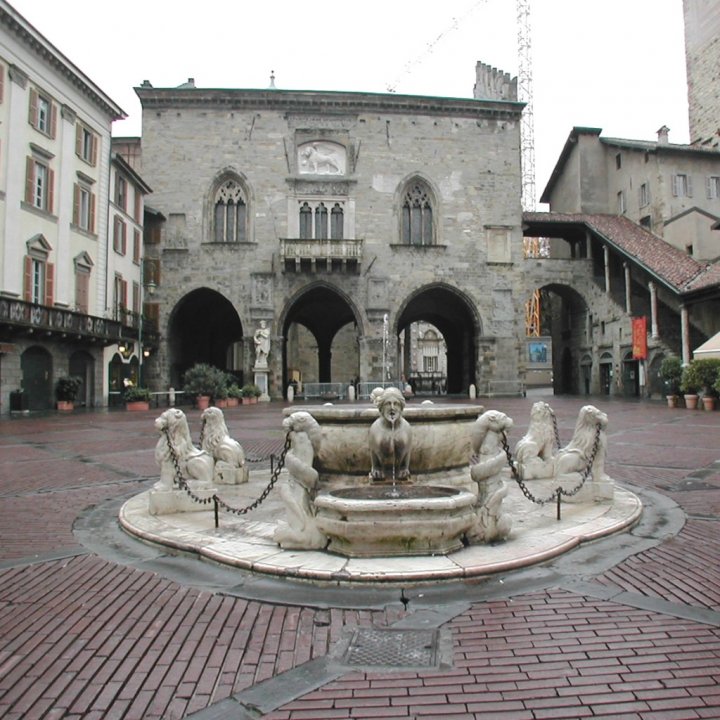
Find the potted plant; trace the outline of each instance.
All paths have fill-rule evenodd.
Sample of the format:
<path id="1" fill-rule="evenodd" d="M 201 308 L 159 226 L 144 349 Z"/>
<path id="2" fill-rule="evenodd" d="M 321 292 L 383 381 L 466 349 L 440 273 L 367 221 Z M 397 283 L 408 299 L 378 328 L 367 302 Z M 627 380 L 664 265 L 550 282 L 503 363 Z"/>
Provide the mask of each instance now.
<path id="1" fill-rule="evenodd" d="M 714 386 L 720 373 L 720 359 L 716 358 L 702 358 L 691 361 L 697 380 L 698 388 L 702 393 L 702 402 L 705 410 L 714 410 L 716 398 L 716 394 Z"/>
<path id="2" fill-rule="evenodd" d="M 242 399 L 243 404 L 248 404 L 257 403 L 259 397 L 262 393 L 260 387 L 255 384 L 248 383 L 244 385 L 241 389 L 241 393 Z"/>
<path id="3" fill-rule="evenodd" d="M 142 387 L 130 386 L 124 391 L 124 397 L 127 411 L 138 411 L 149 410 L 150 408 L 151 393 L 149 389 Z"/>
<path id="4" fill-rule="evenodd" d="M 197 363 L 186 371 L 184 378 L 184 389 L 187 394 L 195 398 L 197 407 L 202 410 L 208 407 L 212 398 L 216 398 L 225 392 L 225 373 L 221 370 L 207 363 Z"/>
<path id="5" fill-rule="evenodd" d="M 227 395 L 228 407 L 236 407 L 239 405 L 242 395 L 240 386 L 236 382 L 232 381 L 228 384 Z"/>
<path id="6" fill-rule="evenodd" d="M 677 407 L 678 400 L 682 375 L 682 362 L 678 357 L 672 356 L 666 356 L 661 363 L 659 373 L 660 377 L 664 382 L 666 390 L 666 396 L 669 407 Z"/>
<path id="7" fill-rule="evenodd" d="M 698 402 L 698 393 L 701 387 L 694 362 L 691 362 L 683 368 L 681 379 L 680 389 L 684 396 L 686 409 L 696 409 Z"/>
<path id="8" fill-rule="evenodd" d="M 80 388 L 82 384 L 82 378 L 74 376 L 63 376 L 56 380 L 55 391 L 57 403 L 57 409 L 63 411 L 70 411 L 74 409 L 74 402 L 76 399 Z"/>

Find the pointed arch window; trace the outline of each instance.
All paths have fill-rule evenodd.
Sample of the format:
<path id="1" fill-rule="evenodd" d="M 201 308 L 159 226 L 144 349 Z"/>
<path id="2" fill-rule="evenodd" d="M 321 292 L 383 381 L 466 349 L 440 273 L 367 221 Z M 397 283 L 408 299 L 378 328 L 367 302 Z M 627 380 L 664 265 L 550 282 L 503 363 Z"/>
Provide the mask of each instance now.
<path id="1" fill-rule="evenodd" d="M 335 203 L 331 210 L 330 237 L 334 240 L 342 240 L 344 233 L 343 229 L 344 217 L 344 213 L 343 209 L 339 203 Z"/>
<path id="2" fill-rule="evenodd" d="M 247 214 L 246 202 L 241 186 L 234 180 L 230 179 L 223 183 L 216 194 L 214 213 L 214 241 L 220 243 L 229 243 L 246 242 L 247 234 L 246 226 Z"/>
<path id="3" fill-rule="evenodd" d="M 322 202 L 315 208 L 315 239 L 328 239 L 328 212 L 326 206 Z"/>
<path id="4" fill-rule="evenodd" d="M 433 206 L 430 193 L 426 185 L 420 181 L 414 181 L 409 186 L 403 197 L 402 210 L 402 240 L 404 244 L 419 245 L 429 245 L 434 244 Z"/>

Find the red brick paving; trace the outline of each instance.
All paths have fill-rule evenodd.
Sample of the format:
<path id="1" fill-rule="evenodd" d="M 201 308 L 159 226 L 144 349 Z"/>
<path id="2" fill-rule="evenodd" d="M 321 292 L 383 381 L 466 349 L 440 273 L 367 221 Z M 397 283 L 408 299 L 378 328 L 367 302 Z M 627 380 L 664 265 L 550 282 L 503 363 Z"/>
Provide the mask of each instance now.
<path id="1" fill-rule="evenodd" d="M 248 689 L 255 684 L 327 654 L 340 639 L 344 626 L 388 626 L 404 616 L 400 605 L 377 611 L 303 608 L 236 598 L 186 587 L 155 574 L 114 563 L 89 553 L 63 559 L 31 562 L 35 556 L 54 551 L 83 552 L 72 532 L 73 521 L 84 509 L 145 487 L 155 473 L 152 421 L 159 411 L 135 415 L 118 411 L 0 420 L 0 557 L 6 564 L 0 571 L 0 718 L 183 718 Z M 556 588 L 476 603 L 447 623 L 455 645 L 452 669 L 415 672 L 350 672 L 266 714 L 268 720 L 395 718 L 530 720 L 586 717 L 622 720 L 720 719 L 720 628 Z M 680 533 L 589 580 L 633 594 L 720 612 L 720 471 L 709 466 L 720 459 L 720 413 L 666 409 L 661 403 L 593 400 L 610 415 L 608 471 L 616 480 L 666 493 L 690 516 Z M 225 411 L 228 426 L 251 456 L 264 457 L 281 446 L 280 403 Z M 524 433 L 532 398 L 482 401 L 488 407 L 499 407 L 515 418 L 511 445 Z M 560 419 L 561 440 L 568 441 L 583 398 L 549 398 Z M 187 411 L 195 438 L 199 430 L 198 412 Z"/>

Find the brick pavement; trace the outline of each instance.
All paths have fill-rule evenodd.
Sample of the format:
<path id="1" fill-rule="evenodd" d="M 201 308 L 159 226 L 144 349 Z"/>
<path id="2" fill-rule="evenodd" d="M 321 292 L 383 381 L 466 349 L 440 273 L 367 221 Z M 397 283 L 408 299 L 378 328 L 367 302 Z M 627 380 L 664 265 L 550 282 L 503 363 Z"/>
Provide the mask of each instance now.
<path id="1" fill-rule="evenodd" d="M 254 718 L 264 712 L 269 720 L 336 718 L 462 718 L 523 719 L 595 717 L 640 720 L 720 718 L 720 413 L 668 409 L 660 403 L 594 399 L 610 415 L 608 471 L 616 480 L 662 496 L 680 507 L 687 520 L 664 538 L 661 516 L 656 540 L 648 542 L 641 532 L 631 538 L 637 551 L 598 572 L 592 548 L 566 556 L 556 567 L 453 587 L 447 603 L 422 604 L 422 589 L 408 590 L 409 602 L 366 603 L 358 591 L 348 591 L 334 607 L 311 601 L 291 604 L 300 593 L 255 593 L 194 585 L 190 558 L 185 583 L 181 569 L 170 576 L 159 563 L 125 563 L 83 547 L 72 527 L 82 513 L 147 488 L 155 476 L 153 413 L 85 412 L 0 420 L 0 718 Z M 415 621 L 441 627 L 453 637 L 450 666 L 420 670 L 351 668 L 334 663 L 332 654 L 352 627 L 411 627 Z M 263 457 L 282 446 L 279 403 L 226 410 L 227 425 L 252 456 Z M 482 400 L 516 418 L 511 443 L 523 434 L 533 398 Z M 582 398 L 549 398 L 559 417 L 561 440 L 568 441 Z M 199 432 L 197 413 L 188 412 L 193 435 Z"/>

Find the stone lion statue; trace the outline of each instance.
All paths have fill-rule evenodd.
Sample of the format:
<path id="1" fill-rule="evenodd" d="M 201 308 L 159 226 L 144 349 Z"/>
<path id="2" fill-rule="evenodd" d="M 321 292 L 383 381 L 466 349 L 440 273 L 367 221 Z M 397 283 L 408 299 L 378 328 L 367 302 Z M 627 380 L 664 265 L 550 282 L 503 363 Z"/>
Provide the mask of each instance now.
<path id="1" fill-rule="evenodd" d="M 239 442 L 230 436 L 222 410 L 216 407 L 210 407 L 203 411 L 201 418 L 204 424 L 204 430 L 202 436 L 202 449 L 214 458 L 214 482 L 218 484 L 237 484 L 247 482 L 249 477 L 243 449 Z"/>
<path id="2" fill-rule="evenodd" d="M 489 542 L 505 539 L 510 532 L 512 524 L 511 516 L 503 512 L 502 503 L 508 492 L 507 486 L 502 477 L 502 472 L 508 467 L 508 460 L 502 442 L 503 435 L 513 426 L 513 420 L 505 414 L 496 410 L 489 410 L 479 416 L 471 431 L 471 443 L 473 455 L 471 461 L 470 474 L 478 489 L 476 521 L 468 534 L 468 539 L 472 542 Z"/>
<path id="3" fill-rule="evenodd" d="M 533 403 L 530 414 L 530 421 L 527 432 L 518 442 L 514 451 L 516 465 L 523 479 L 546 478 L 553 477 L 555 471 L 553 454 L 555 447 L 555 415 L 550 405 L 542 401 Z"/>
<path id="4" fill-rule="evenodd" d="M 369 443 L 371 459 L 370 478 L 375 481 L 387 479 L 406 480 L 410 478 L 410 456 L 412 444 L 412 428 L 402 415 L 406 404 L 404 396 L 398 388 L 390 387 L 378 393 L 376 388 L 371 395 L 381 415 L 372 423 L 369 432 Z"/>
<path id="5" fill-rule="evenodd" d="M 599 426 L 600 431 L 598 447 L 593 462 L 591 470 L 591 477 L 594 482 L 603 482 L 609 480 L 604 468 L 607 443 L 606 432 L 608 421 L 607 414 L 592 405 L 587 405 L 582 407 L 578 415 L 573 436 L 570 442 L 558 452 L 556 459 L 556 473 L 559 478 L 569 473 L 584 473 L 592 453 Z"/>
<path id="6" fill-rule="evenodd" d="M 200 484 L 210 486 L 213 479 L 214 461 L 211 455 L 193 445 L 185 413 L 177 408 L 170 408 L 162 413 L 155 421 L 155 428 L 160 434 L 160 438 L 156 444 L 155 459 L 160 467 L 160 479 L 155 485 L 156 490 L 173 490 L 176 478 L 176 471 L 168 441 L 171 443 L 183 478 L 190 481 L 196 481 Z"/>
<path id="7" fill-rule="evenodd" d="M 280 487 L 280 495 L 285 505 L 286 515 L 283 521 L 277 526 L 274 536 L 275 541 L 285 549 L 323 549 L 327 543 L 327 537 L 317 528 L 312 500 L 316 492 L 319 475 L 313 466 L 313 461 L 320 448 L 322 433 L 320 426 L 312 415 L 304 411 L 299 411 L 291 414 L 283 420 L 283 427 L 289 435 L 290 447 L 285 458 L 285 465 L 290 479 Z"/>

